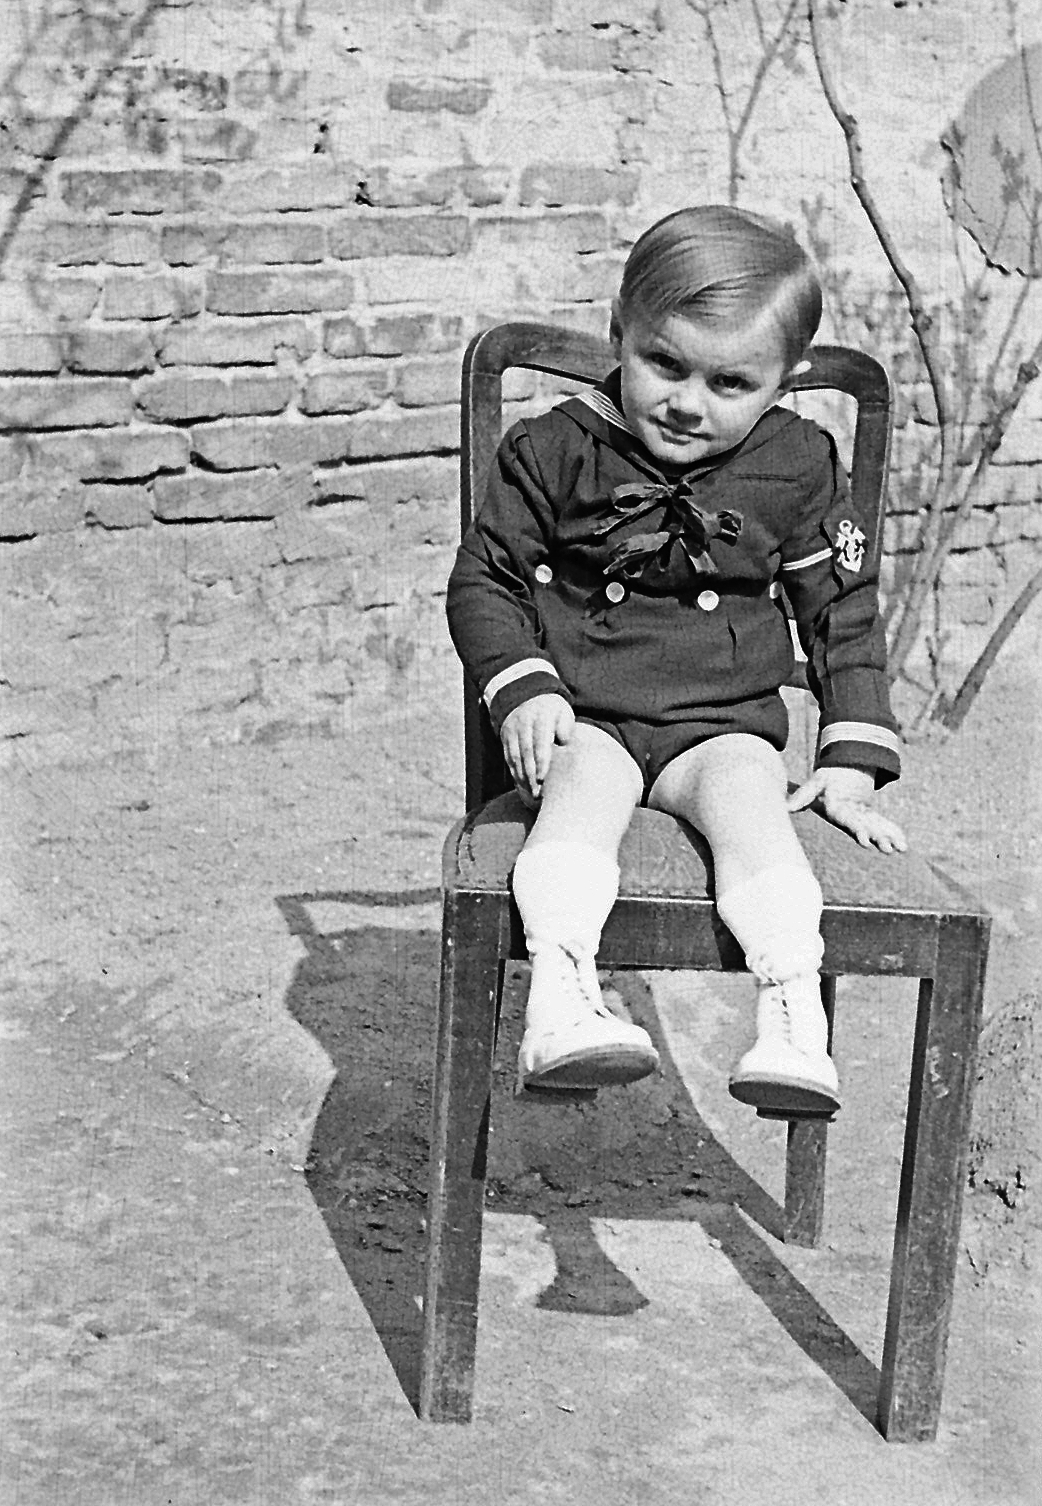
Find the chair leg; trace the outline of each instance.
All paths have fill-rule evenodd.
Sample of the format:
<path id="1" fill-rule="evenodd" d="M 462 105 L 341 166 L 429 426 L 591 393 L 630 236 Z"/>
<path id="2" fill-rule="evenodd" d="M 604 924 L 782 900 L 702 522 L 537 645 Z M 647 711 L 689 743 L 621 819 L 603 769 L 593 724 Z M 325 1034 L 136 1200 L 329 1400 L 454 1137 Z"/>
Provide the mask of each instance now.
<path id="1" fill-rule="evenodd" d="M 783 1235 L 785 1242 L 806 1247 L 816 1247 L 820 1241 L 824 1222 L 825 1178 L 828 1130 L 826 1121 L 804 1119 L 788 1121 Z M 824 976 L 821 981 L 822 1002 L 828 1019 L 830 1052 L 832 1047 L 836 982 L 834 977 Z"/>
<path id="2" fill-rule="evenodd" d="M 452 893 L 446 896 L 443 918 L 441 987 L 432 1125 L 428 1206 L 428 1244 L 419 1404 L 420 1417 L 429 1421 L 468 1422 L 471 1417 L 492 1065 L 502 971 L 499 953 L 501 895 Z"/>
<path id="3" fill-rule="evenodd" d="M 988 921 L 982 917 L 962 916 L 942 920 L 934 979 L 923 979 L 920 986 L 878 1410 L 878 1424 L 883 1435 L 893 1441 L 928 1441 L 935 1437 L 938 1425 L 957 1255 L 988 938 Z"/>

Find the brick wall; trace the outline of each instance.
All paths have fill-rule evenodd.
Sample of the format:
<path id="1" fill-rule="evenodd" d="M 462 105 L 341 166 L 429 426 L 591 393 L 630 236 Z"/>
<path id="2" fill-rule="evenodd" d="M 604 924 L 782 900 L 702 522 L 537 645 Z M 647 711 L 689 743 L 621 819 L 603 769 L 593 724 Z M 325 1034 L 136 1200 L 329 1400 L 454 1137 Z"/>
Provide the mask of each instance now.
<path id="1" fill-rule="evenodd" d="M 299 726 L 333 735 L 366 699 L 457 697 L 457 675 L 442 622 L 443 585 L 454 548 L 459 357 L 472 332 L 503 317 L 549 318 L 601 332 L 626 248 L 649 221 L 686 202 L 736 196 L 826 237 L 845 338 L 869 342 L 887 268 L 847 187 L 842 141 L 817 88 L 803 43 L 770 70 L 748 128 L 729 157 L 719 83 L 728 94 L 732 136 L 761 54 L 747 0 L 609 5 L 580 0 L 394 0 L 354 7 L 327 0 L 26 0 L 5 17 L 8 60 L 0 132 L 0 581 L 3 643 L 1 736 L 15 756 L 72 759 L 204 738 L 274 739 Z M 981 72 L 1042 29 L 998 0 L 905 4 L 868 0 L 836 37 L 838 74 L 863 122 L 868 166 L 909 259 L 937 297 L 959 276 L 939 189 L 939 135 Z M 948 570 L 952 664 L 962 663 L 1037 556 L 1042 413 L 1034 393 L 1011 429 L 990 495 Z M 893 556 L 914 541 L 915 487 L 901 488 L 899 445 Z M 918 373 L 909 368 L 901 417 L 909 433 L 926 419 Z M 995 291 L 995 329 L 1019 279 Z"/>

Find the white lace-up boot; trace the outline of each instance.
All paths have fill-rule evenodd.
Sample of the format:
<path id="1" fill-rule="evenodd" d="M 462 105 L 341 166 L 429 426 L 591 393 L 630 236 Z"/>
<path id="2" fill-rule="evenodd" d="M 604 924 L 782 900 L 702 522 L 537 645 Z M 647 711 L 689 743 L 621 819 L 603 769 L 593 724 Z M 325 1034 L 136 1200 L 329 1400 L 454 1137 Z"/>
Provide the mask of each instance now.
<path id="1" fill-rule="evenodd" d="M 816 973 L 787 980 L 783 983 L 764 981 L 759 984 L 757 1004 L 757 1037 L 754 1046 L 741 1057 L 731 1076 L 728 1089 L 733 1097 L 774 1116 L 832 1115 L 840 1106 L 838 1075 L 827 1048 L 828 1023 L 820 997 L 820 982 Z"/>
<path id="2" fill-rule="evenodd" d="M 822 953 L 820 933 L 821 890 L 809 869 L 781 864 L 726 892 L 717 903 L 719 914 L 745 950 L 747 963 L 758 982 L 756 1042 L 738 1061 L 729 1081 L 730 1094 L 767 1114 L 788 1117 L 831 1115 L 840 1107 L 838 1075 L 828 1051 L 828 1024 L 821 999 L 819 971 Z"/>
<path id="3" fill-rule="evenodd" d="M 618 892 L 618 867 L 603 852 L 582 843 L 542 843 L 519 854 L 513 876 L 514 895 L 524 924 L 532 966 L 531 981 L 518 1064 L 518 1089 L 587 1089 L 634 1081 L 656 1070 L 659 1058 L 647 1031 L 612 1012 L 602 999 L 595 960 L 601 930 Z"/>

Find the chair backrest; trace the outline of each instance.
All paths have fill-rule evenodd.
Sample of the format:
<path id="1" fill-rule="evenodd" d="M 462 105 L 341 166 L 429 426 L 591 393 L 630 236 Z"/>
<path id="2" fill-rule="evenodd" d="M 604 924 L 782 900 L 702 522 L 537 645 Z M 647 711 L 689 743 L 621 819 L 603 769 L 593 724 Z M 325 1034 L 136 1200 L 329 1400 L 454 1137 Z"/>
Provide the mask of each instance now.
<path id="1" fill-rule="evenodd" d="M 461 460 L 461 528 L 465 532 L 480 502 L 503 432 L 502 377 L 509 368 L 526 368 L 572 380 L 595 383 L 604 379 L 617 363 L 609 341 L 556 326 L 521 322 L 499 325 L 476 335 L 467 348 L 462 367 Z M 882 543 L 886 480 L 889 458 L 892 401 L 890 380 L 884 366 L 862 351 L 840 346 L 816 345 L 806 353 L 811 366 L 792 383 L 795 391 L 834 389 L 854 397 L 857 409 L 851 464 L 851 488 L 856 509 L 875 518 L 873 564 L 877 564 Z M 512 786 L 486 711 L 474 686 L 467 680 L 464 691 L 466 802 L 469 811 Z"/>

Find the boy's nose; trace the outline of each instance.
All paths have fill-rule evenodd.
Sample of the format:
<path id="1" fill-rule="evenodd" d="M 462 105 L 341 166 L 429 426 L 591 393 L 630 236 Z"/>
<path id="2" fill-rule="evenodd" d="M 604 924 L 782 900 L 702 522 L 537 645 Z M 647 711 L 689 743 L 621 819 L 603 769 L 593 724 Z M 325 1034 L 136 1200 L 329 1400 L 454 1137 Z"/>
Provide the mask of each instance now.
<path id="1" fill-rule="evenodd" d="M 675 413 L 686 418 L 696 418 L 702 416 L 706 408 L 706 397 L 705 384 L 698 381 L 690 380 L 677 386 L 671 396 L 671 406 Z"/>

